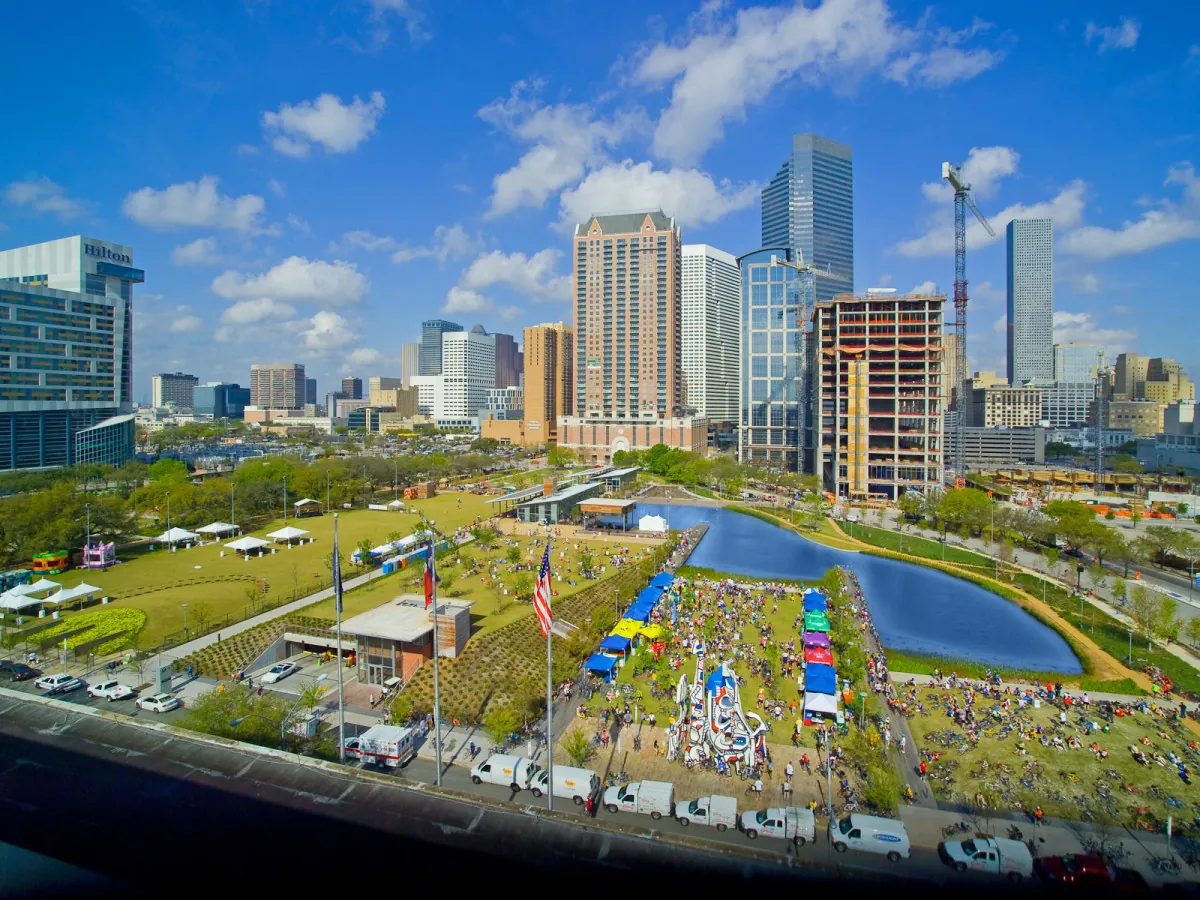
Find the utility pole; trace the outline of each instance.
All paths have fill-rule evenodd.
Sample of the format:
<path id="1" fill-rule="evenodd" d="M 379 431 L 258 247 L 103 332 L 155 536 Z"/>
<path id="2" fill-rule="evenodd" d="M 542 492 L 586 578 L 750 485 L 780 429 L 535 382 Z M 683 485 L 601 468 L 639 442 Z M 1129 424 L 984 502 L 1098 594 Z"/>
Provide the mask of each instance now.
<path id="1" fill-rule="evenodd" d="M 285 475 L 282 480 L 283 482 L 283 522 L 286 526 L 287 514 L 287 476 Z"/>

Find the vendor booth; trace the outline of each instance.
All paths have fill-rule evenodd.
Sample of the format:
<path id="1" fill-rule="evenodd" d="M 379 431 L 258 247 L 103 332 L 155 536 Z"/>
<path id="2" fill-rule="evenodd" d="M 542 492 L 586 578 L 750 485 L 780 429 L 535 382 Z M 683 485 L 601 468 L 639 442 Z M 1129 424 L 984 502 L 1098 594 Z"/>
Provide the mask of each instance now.
<path id="1" fill-rule="evenodd" d="M 610 651 L 624 654 L 630 647 L 632 643 L 630 638 L 609 634 L 600 644 L 600 649 L 604 651 Z"/>
<path id="2" fill-rule="evenodd" d="M 616 657 L 600 654 L 595 654 L 588 659 L 585 668 L 591 673 L 604 676 L 607 680 L 611 678 L 614 673 L 617 661 Z"/>
<path id="3" fill-rule="evenodd" d="M 253 536 L 245 536 L 225 545 L 225 548 L 242 553 L 248 559 L 253 552 L 257 550 L 261 557 L 263 548 L 270 546 L 270 542 Z"/>
<path id="4" fill-rule="evenodd" d="M 809 691 L 804 696 L 804 719 L 809 720 L 835 716 L 838 709 L 837 697 L 833 695 Z"/>
<path id="5" fill-rule="evenodd" d="M 805 664 L 821 664 L 830 666 L 834 663 L 831 651 L 827 648 L 816 647 L 805 650 Z"/>
<path id="6" fill-rule="evenodd" d="M 807 693 L 837 694 L 837 678 L 835 669 L 831 666 L 826 664 L 814 664 L 806 666 L 805 679 L 805 687 Z"/>
<path id="7" fill-rule="evenodd" d="M 828 649 L 831 645 L 828 634 L 817 632 L 808 632 L 806 631 L 803 636 L 803 644 L 806 649 L 818 647 Z"/>
<path id="8" fill-rule="evenodd" d="M 811 592 L 806 591 L 803 600 L 803 608 L 804 612 L 819 612 L 823 614 L 827 611 L 827 601 L 824 595 L 818 592 Z"/>
<path id="9" fill-rule="evenodd" d="M 811 612 L 806 612 L 804 616 L 804 631 L 809 632 L 822 632 L 827 633 L 832 629 L 829 620 L 823 613 Z"/>
<path id="10" fill-rule="evenodd" d="M 664 572 L 655 576 L 650 582 L 650 587 L 656 587 L 664 590 L 670 586 L 674 580 L 674 575 L 670 573 Z"/>
<path id="11" fill-rule="evenodd" d="M 638 633 L 643 626 L 643 622 L 625 618 L 620 620 L 610 633 L 612 635 L 633 639 Z"/>

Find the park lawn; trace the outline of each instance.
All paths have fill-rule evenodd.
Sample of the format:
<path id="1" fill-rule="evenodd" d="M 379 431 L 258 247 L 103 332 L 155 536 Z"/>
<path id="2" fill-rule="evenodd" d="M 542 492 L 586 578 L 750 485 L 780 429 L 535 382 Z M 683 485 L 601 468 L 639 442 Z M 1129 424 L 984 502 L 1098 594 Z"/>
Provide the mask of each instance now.
<path id="1" fill-rule="evenodd" d="M 1080 682 L 1086 675 L 1068 675 L 1061 673 L 1013 668 L 936 654 L 925 654 L 889 647 L 885 649 L 890 672 L 897 676 L 901 673 L 908 675 L 932 675 L 935 669 L 945 674 L 955 673 L 961 677 L 977 680 L 983 680 L 987 672 L 998 673 L 1005 682 L 1021 684 L 1043 684 L 1047 682 L 1061 682 L 1066 685 L 1077 684 L 1082 688 L 1087 689 L 1087 682 Z M 1134 690 L 1119 692 L 1138 695 L 1142 693 L 1130 680 Z M 1119 693 L 1110 689 L 1102 689 L 1108 692 Z"/>
<path id="2" fill-rule="evenodd" d="M 311 532 L 314 542 L 246 561 L 231 551 L 220 557 L 222 543 L 171 552 L 165 549 L 144 553 L 107 570 L 73 570 L 54 579 L 69 588 L 85 581 L 99 588 L 98 596 L 110 596 L 112 605 L 136 608 L 146 613 L 148 619 L 140 637 L 142 647 L 155 647 L 167 636 L 184 628 L 183 603 L 188 603 L 188 625 L 193 635 L 203 633 L 222 620 L 238 621 L 274 605 L 311 594 L 331 584 L 331 574 L 325 562 L 332 550 L 332 516 L 319 516 L 288 522 Z M 339 537 L 345 558 L 363 538 L 379 545 L 392 531 L 410 535 L 420 522 L 417 516 L 408 513 L 358 510 L 339 512 Z M 252 533 L 260 537 L 283 526 L 282 520 L 276 520 Z M 257 609 L 250 606 L 249 590 L 254 589 Z M 261 590 L 261 581 L 268 583 L 265 596 Z M 345 577 L 351 577 L 355 568 L 349 566 Z"/>
<path id="3" fill-rule="evenodd" d="M 960 736 L 966 731 L 939 711 L 926 716 L 914 714 L 908 719 L 917 747 L 942 752 L 939 761 L 930 765 L 930 775 L 951 774 L 952 784 L 931 778 L 930 785 L 936 798 L 970 807 L 977 793 L 992 797 L 991 807 L 1010 811 L 1019 800 L 1027 811 L 1040 804 L 1047 817 L 1082 819 L 1086 810 L 1102 822 L 1132 826 L 1139 816 L 1162 829 L 1169 814 L 1173 816 L 1177 827 L 1194 820 L 1200 807 L 1200 783 L 1184 784 L 1173 765 L 1144 767 L 1134 760 L 1128 748 L 1134 744 L 1149 756 L 1156 748 L 1165 758 L 1170 751 L 1186 759 L 1192 777 L 1200 763 L 1200 755 L 1186 747 L 1193 735 L 1175 720 L 1148 714 L 1115 718 L 1108 733 L 1085 734 L 1081 724 L 1085 718 L 1104 724 L 1095 705 L 1085 714 L 1072 707 L 1065 726 L 1059 723 L 1060 710 L 1051 706 L 1007 713 L 1023 717 L 1030 727 L 1041 725 L 1049 737 L 1079 735 L 1083 748 L 1059 750 L 1041 745 L 1039 736 L 1020 738 L 1015 732 L 1004 739 L 993 721 L 993 735 L 983 732 L 978 743 L 964 750 L 962 740 L 951 740 L 949 748 L 930 736 L 950 731 Z M 1093 741 L 1109 751 L 1108 759 L 1099 760 L 1087 749 Z M 920 686 L 917 697 L 929 709 L 934 690 Z M 1041 765 L 1041 776 L 1031 778 L 1024 767 L 1033 760 Z M 982 697 L 976 701 L 977 714 L 990 710 L 994 704 Z M 1101 799 L 1099 782 L 1106 784 L 1112 795 L 1111 802 Z M 1167 797 L 1177 798 L 1184 806 L 1178 809 L 1167 804 Z M 958 695 L 961 704 L 962 692 L 937 690 L 936 695 Z M 1025 747 L 1029 755 L 1019 755 L 1018 742 Z M 1011 787 L 1000 782 L 999 775 L 1008 777 Z M 1123 786 L 1131 785 L 1141 793 L 1133 794 Z M 1141 744 L 1142 737 L 1150 738 L 1151 746 Z M 1067 776 L 1072 772 L 1080 779 L 1076 783 Z"/>
<path id="4" fill-rule="evenodd" d="M 885 549 L 927 559 L 942 560 L 943 546 L 940 542 L 908 534 L 901 535 L 892 531 L 856 523 L 846 523 L 846 533 L 863 542 Z M 945 546 L 945 562 L 991 569 L 995 562 L 986 557 L 974 552 L 956 547 Z"/>

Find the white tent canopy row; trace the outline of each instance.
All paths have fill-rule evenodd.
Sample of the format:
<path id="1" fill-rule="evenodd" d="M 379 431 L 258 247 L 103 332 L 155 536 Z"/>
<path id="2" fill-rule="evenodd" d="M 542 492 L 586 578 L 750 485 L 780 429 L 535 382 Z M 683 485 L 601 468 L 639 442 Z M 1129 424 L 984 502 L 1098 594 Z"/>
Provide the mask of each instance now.
<path id="1" fill-rule="evenodd" d="M 270 546 L 270 542 L 253 536 L 245 536 L 224 546 L 228 549 L 249 553 L 254 550 L 260 549 L 264 547 Z"/>
<path id="2" fill-rule="evenodd" d="M 806 714 L 814 712 L 826 715 L 835 715 L 838 708 L 837 696 L 833 695 L 822 694 L 809 691 L 805 693 L 804 702 L 804 709 Z"/>
<path id="3" fill-rule="evenodd" d="M 238 531 L 238 527 L 234 524 L 218 521 L 197 529 L 197 533 L 201 534 L 219 536 L 233 534 Z"/>
<path id="4" fill-rule="evenodd" d="M 19 595 L 23 596 L 50 590 L 61 588 L 61 584 L 42 577 L 37 582 L 26 584 L 20 584 L 15 586 L 8 591 L 5 595 Z"/>
<path id="5" fill-rule="evenodd" d="M 267 534 L 267 537 L 277 541 L 283 540 L 288 541 L 300 538 L 310 534 L 307 530 L 296 528 L 291 526 L 287 526 L 276 531 Z"/>
<path id="6" fill-rule="evenodd" d="M 155 540 L 170 545 L 196 540 L 199 536 L 197 533 L 174 527 L 159 535 Z"/>
<path id="7" fill-rule="evenodd" d="M 0 608 L 9 609 L 21 609 L 39 605 L 45 602 L 58 602 L 57 594 L 50 595 L 52 598 L 39 599 L 30 595 L 61 588 L 61 584 L 47 579 L 43 577 L 31 584 L 22 584 L 14 587 L 0 596 Z"/>
<path id="8" fill-rule="evenodd" d="M 638 526 L 638 531 L 657 532 L 665 532 L 667 529 L 664 517 L 653 515 L 645 515 L 639 519 Z"/>
<path id="9" fill-rule="evenodd" d="M 44 602 L 55 604 L 61 604 L 97 593 L 101 590 L 99 587 L 84 582 L 74 587 L 61 590 L 49 596 Z"/>

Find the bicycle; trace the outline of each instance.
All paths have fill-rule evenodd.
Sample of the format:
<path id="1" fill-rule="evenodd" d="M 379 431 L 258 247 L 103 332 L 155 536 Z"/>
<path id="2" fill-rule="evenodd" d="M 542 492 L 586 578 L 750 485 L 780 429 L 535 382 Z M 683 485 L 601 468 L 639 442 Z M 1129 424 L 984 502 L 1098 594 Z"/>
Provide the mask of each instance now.
<path id="1" fill-rule="evenodd" d="M 1173 857 L 1157 857 L 1152 860 L 1151 865 L 1155 872 L 1160 875 L 1171 876 L 1175 876 L 1179 875 L 1180 870 L 1178 861 Z"/>

